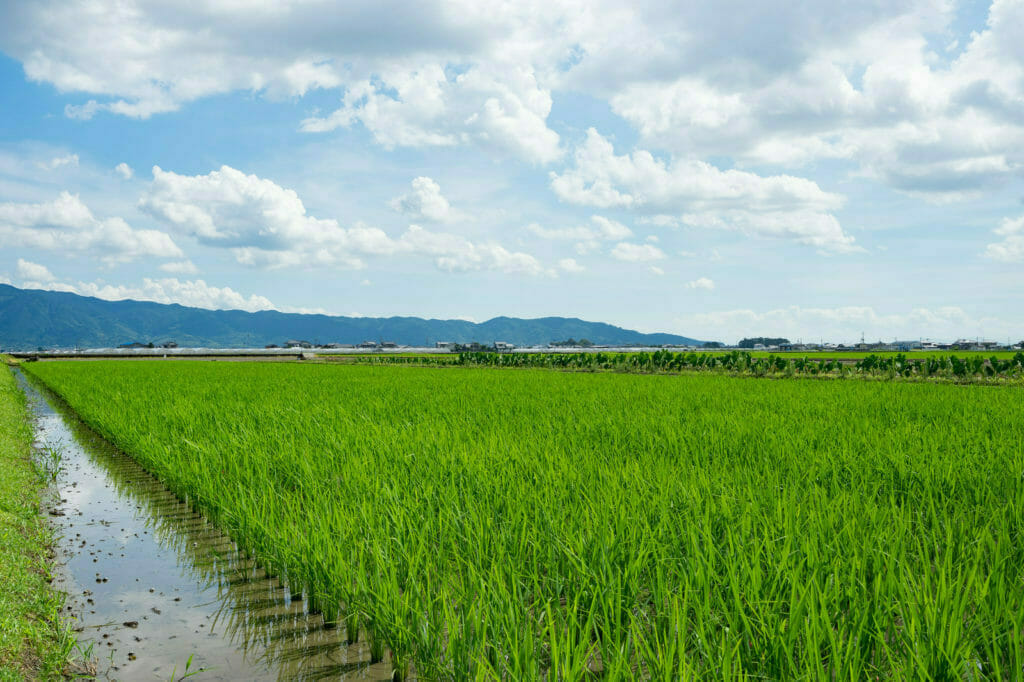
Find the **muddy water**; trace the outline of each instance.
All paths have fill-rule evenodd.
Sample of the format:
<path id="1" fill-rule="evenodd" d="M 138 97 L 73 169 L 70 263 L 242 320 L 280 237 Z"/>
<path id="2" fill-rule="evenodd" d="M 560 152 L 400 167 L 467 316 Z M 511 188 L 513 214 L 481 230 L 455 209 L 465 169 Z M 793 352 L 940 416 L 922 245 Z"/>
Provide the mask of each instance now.
<path id="1" fill-rule="evenodd" d="M 179 500 L 137 464 L 83 425 L 54 395 L 29 383 L 20 372 L 16 373 L 36 420 L 37 447 L 58 447 L 64 455 L 47 510 L 58 533 L 54 586 L 68 594 L 65 614 L 74 627 L 81 646 L 90 646 L 100 679 L 133 680 L 179 680 L 187 671 L 197 680 L 390 679 L 391 667 L 386 663 L 370 664 L 367 644 L 346 645 L 344 628 L 324 628 L 321 616 L 310 613 L 302 595 L 293 595 L 278 579 L 267 576 L 222 533 L 186 503 Z"/>

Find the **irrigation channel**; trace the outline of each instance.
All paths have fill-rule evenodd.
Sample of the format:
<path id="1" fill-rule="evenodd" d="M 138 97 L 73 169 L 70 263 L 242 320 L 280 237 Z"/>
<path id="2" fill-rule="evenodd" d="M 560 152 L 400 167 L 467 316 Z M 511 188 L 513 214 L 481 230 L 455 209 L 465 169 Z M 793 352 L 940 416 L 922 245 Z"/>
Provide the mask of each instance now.
<path id="1" fill-rule="evenodd" d="M 179 679 L 193 672 L 197 680 L 246 680 L 391 679 L 391 666 L 385 662 L 370 665 L 370 650 L 364 642 L 347 645 L 344 628 L 325 628 L 321 615 L 310 613 L 307 600 L 255 565 L 228 537 L 129 458 L 81 423 L 60 399 L 30 382 L 16 369 L 18 381 L 27 396 L 35 422 L 37 449 L 61 452 L 60 462 L 46 508 L 57 533 L 54 587 L 68 594 L 65 611 L 82 648 L 89 648 L 100 679 L 132 680 Z"/>

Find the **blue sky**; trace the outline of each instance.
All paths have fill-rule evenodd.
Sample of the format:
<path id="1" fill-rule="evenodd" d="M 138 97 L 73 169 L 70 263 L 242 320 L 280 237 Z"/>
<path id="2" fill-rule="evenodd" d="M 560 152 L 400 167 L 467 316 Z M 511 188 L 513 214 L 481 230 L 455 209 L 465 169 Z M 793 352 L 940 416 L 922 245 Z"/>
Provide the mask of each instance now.
<path id="1" fill-rule="evenodd" d="M 575 316 L 641 329 L 732 341 L 746 335 L 779 335 L 802 339 L 1024 337 L 1024 43 L 1024 2 L 911 1 L 802 6 L 735 0 L 705 4 L 571 2 L 423 3 L 208 0 L 176 8 L 151 0 L 126 0 L 116 5 L 91 2 L 5 3 L 0 25 L 0 282 L 114 298 L 137 298 L 205 307 L 456 318 Z"/>

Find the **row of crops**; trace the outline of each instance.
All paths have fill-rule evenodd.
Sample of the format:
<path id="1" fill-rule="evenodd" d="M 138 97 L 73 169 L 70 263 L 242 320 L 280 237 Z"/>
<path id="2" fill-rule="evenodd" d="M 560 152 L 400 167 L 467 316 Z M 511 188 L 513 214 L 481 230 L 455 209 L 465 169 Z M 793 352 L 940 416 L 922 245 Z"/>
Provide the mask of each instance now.
<path id="1" fill-rule="evenodd" d="M 450 365 L 493 367 L 525 367 L 593 371 L 616 371 L 645 373 L 699 371 L 766 376 L 816 375 L 841 377 L 870 376 L 943 378 L 957 380 L 976 378 L 1017 379 L 1024 377 L 1024 352 L 1018 352 L 1011 357 L 973 355 L 962 357 L 954 355 L 938 355 L 912 359 L 903 353 L 885 356 L 872 354 L 857 360 L 845 362 L 837 358 L 814 359 L 779 355 L 759 356 L 743 350 L 719 354 L 660 350 L 655 352 L 619 353 L 514 353 L 469 352 L 456 355 L 388 356 L 361 356 L 345 359 L 349 362 L 368 364 L 395 364 L 429 366 Z"/>
<path id="2" fill-rule="evenodd" d="M 66 399 L 82 419 L 202 509 L 270 570 L 309 595 L 326 616 L 389 652 L 399 678 L 411 671 L 427 679 L 580 679 L 599 672 L 607 679 L 1022 679 L 1024 668 L 1024 407 L 1019 386 L 997 388 L 911 382 L 740 381 L 711 373 L 678 377 L 481 369 L 461 372 L 315 364 L 113 362 L 37 362 L 25 368 Z"/>

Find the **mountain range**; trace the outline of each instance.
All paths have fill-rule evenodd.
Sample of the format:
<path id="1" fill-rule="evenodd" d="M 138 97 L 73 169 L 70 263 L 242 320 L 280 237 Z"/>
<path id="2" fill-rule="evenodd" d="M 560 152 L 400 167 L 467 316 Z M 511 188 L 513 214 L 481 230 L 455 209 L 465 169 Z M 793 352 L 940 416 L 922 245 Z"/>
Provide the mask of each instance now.
<path id="1" fill-rule="evenodd" d="M 16 351 L 42 348 L 105 348 L 133 342 L 160 344 L 172 340 L 182 347 L 229 348 L 261 347 L 294 339 L 320 343 L 357 344 L 366 340 L 395 342 L 400 345 L 430 346 L 439 341 L 490 344 L 499 340 L 519 346 L 530 346 L 571 339 L 586 339 L 597 345 L 695 345 L 703 342 L 688 337 L 665 333 L 642 333 L 609 324 L 562 317 L 528 319 L 497 317 L 482 323 L 460 320 L 443 320 L 412 317 L 371 318 L 289 313 L 274 311 L 209 310 L 178 305 L 130 300 L 112 301 L 63 292 L 28 290 L 0 284 L 0 349 Z"/>

